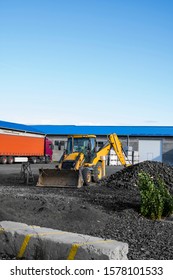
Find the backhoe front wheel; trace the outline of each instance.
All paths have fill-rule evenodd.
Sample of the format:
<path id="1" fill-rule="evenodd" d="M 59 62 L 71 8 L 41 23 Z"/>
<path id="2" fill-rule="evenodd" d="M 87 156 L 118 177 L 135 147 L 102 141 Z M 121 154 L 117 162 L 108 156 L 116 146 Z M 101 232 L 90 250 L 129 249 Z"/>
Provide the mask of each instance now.
<path id="1" fill-rule="evenodd" d="M 102 179 L 103 175 L 102 165 L 101 162 L 98 162 L 94 168 L 93 173 L 93 181 L 96 182 L 97 182 Z"/>
<path id="2" fill-rule="evenodd" d="M 91 172 L 89 168 L 84 168 L 82 172 L 83 179 L 84 183 L 85 186 L 89 186 L 91 182 Z"/>

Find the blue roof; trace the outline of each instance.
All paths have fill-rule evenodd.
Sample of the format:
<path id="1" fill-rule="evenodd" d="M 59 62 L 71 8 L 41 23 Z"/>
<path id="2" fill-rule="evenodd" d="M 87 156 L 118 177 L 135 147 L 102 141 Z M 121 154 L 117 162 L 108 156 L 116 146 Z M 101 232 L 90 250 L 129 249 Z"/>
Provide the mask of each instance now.
<path id="1" fill-rule="evenodd" d="M 115 133 L 120 136 L 173 136 L 173 126 L 88 126 L 66 125 L 27 125 L 15 123 L 10 122 L 0 121 L 0 128 L 9 129 L 19 131 L 23 131 L 33 133 L 43 134 L 50 135 L 55 135 L 86 134 L 103 135 L 107 135 L 111 133 Z"/>
<path id="2" fill-rule="evenodd" d="M 48 135 L 59 135 L 80 134 L 88 134 L 103 135 L 107 135 L 111 133 L 115 133 L 120 136 L 128 136 L 126 135 L 133 136 L 173 136 L 173 126 L 87 126 L 67 125 L 35 125 L 31 127 L 43 132 Z"/>
<path id="3" fill-rule="evenodd" d="M 3 121 L 0 120 L 0 128 L 11 130 L 26 132 L 33 133 L 42 134 L 46 134 L 42 132 L 41 132 L 35 128 L 31 126 L 22 124 L 15 123 Z"/>

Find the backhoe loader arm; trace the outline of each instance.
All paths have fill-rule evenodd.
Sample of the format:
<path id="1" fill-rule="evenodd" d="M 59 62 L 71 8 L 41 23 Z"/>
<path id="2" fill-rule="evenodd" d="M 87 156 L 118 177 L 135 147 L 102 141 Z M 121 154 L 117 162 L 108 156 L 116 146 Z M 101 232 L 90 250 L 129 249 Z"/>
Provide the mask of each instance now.
<path id="1" fill-rule="evenodd" d="M 115 133 L 108 135 L 108 140 L 103 147 L 102 146 L 98 152 L 97 150 L 97 155 L 95 160 L 103 156 L 107 156 L 110 151 L 112 147 L 113 148 L 119 160 L 123 166 L 125 166 L 127 165 L 123 151 L 121 142 L 120 141 L 118 137 Z"/>
<path id="2" fill-rule="evenodd" d="M 122 165 L 126 166 L 127 165 L 123 151 L 121 142 L 120 141 L 118 137 L 114 132 L 112 135 L 111 133 L 108 137 L 110 143 L 118 157 L 118 158 Z"/>

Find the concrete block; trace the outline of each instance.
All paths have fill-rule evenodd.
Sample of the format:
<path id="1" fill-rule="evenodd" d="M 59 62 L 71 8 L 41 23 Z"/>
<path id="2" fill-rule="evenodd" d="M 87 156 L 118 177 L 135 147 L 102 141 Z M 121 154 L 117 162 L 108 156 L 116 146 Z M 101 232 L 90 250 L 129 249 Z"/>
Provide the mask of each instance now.
<path id="1" fill-rule="evenodd" d="M 138 160 L 139 158 L 139 156 L 135 156 L 134 159 L 134 160 Z"/>
<path id="2" fill-rule="evenodd" d="M 132 151 L 133 149 L 133 147 L 131 146 L 125 146 L 124 149 L 127 153 L 127 151 Z"/>
<path id="3" fill-rule="evenodd" d="M 115 151 L 112 149 L 110 151 L 110 155 L 116 155 Z"/>
<path id="4" fill-rule="evenodd" d="M 131 160 L 132 159 L 132 155 L 128 155 L 127 158 Z"/>
<path id="5" fill-rule="evenodd" d="M 117 161 L 115 160 L 111 160 L 110 163 L 110 165 L 117 165 Z"/>
<path id="6" fill-rule="evenodd" d="M 58 260 L 74 260 L 72 259 L 79 260 L 116 260 L 127 259 L 128 248 L 128 244 L 114 240 L 107 239 L 107 240 L 100 238 L 74 233 L 56 230 L 53 229 L 35 226 L 30 226 L 26 224 L 19 223 L 6 221 L 2 221 L 0 224 L 0 253 L 6 253 L 7 255 L 16 256 L 17 259 L 26 259 L 31 260 L 35 259 Z"/>
<path id="7" fill-rule="evenodd" d="M 133 164 L 135 164 L 139 163 L 139 160 L 134 160 Z"/>
<path id="8" fill-rule="evenodd" d="M 112 156 L 108 159 L 111 161 L 113 161 L 117 160 L 117 157 L 116 156 Z"/>

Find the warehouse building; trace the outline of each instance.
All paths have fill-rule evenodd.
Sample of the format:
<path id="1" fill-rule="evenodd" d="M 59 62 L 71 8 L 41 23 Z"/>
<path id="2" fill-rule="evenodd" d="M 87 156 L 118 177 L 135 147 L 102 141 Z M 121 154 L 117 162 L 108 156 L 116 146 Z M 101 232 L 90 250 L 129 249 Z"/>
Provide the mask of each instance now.
<path id="1" fill-rule="evenodd" d="M 66 143 L 68 135 L 81 134 L 95 134 L 97 137 L 97 143 L 98 147 L 102 146 L 107 140 L 107 136 L 111 133 L 116 133 L 121 141 L 124 149 L 129 160 L 131 160 L 135 163 L 147 160 L 158 161 L 169 164 L 173 165 L 173 127 L 167 126 L 87 126 L 65 125 L 41 125 L 25 126 L 25 125 L 0 121 L 0 128 L 6 129 L 19 130 L 24 129 L 25 131 L 42 133 L 47 135 L 49 139 L 53 141 L 54 146 L 53 155 L 53 160 L 59 160 L 64 150 Z M 111 152 L 110 156 L 108 160 L 108 164 L 118 164 L 116 157 L 116 155 Z"/>
<path id="2" fill-rule="evenodd" d="M 80 134 L 95 134 L 97 137 L 98 148 L 107 140 L 107 136 L 111 133 L 116 133 L 121 141 L 123 146 L 125 150 L 129 156 L 133 155 L 135 163 L 147 160 L 159 161 L 173 165 L 173 127 L 159 126 L 86 126 L 64 125 L 37 125 L 32 127 L 47 134 L 54 144 L 54 158 L 59 158 L 62 153 L 64 149 L 65 143 L 67 139 L 67 135 Z"/>

